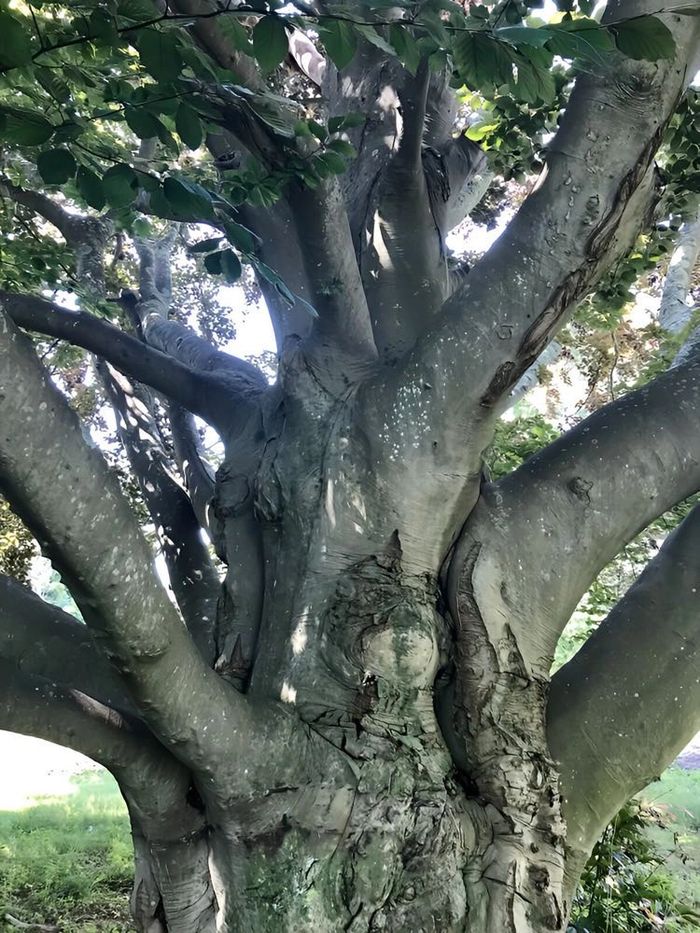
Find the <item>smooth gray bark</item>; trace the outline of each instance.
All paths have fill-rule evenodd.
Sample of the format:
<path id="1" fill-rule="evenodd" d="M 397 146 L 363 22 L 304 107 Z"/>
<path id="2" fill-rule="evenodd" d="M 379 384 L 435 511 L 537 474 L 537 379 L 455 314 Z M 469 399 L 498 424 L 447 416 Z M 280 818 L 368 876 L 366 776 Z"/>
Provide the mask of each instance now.
<path id="1" fill-rule="evenodd" d="M 694 359 L 604 410 L 495 487 L 484 484 L 480 460 L 513 387 L 601 274 L 634 240 L 653 200 L 651 161 L 696 59 L 700 23 L 666 14 L 679 47 L 672 63 L 615 62 L 608 73 L 580 77 L 548 157 L 547 172 L 504 235 L 443 305 L 441 237 L 479 155 L 451 137 L 455 103 L 445 75 L 410 77 L 364 42 L 345 76 L 326 68 L 323 88 L 334 113 L 367 110 L 358 158 L 344 179 L 311 193 L 291 187 L 268 220 L 271 257 L 287 249 L 294 285 L 318 307 L 313 327 L 275 309 L 281 361 L 275 387 L 168 320 L 169 289 L 159 244 L 141 243 L 140 341 L 85 315 L 72 316 L 38 299 L 4 296 L 13 320 L 72 339 L 216 425 L 226 452 L 213 484 L 201 464 L 190 419 L 175 412 L 177 458 L 189 468 L 195 510 L 228 568 L 217 620 L 216 671 L 206 664 L 153 573 L 152 556 L 104 461 L 83 443 L 80 426 L 9 318 L 0 336 L 0 486 L 74 589 L 89 625 L 113 660 L 149 732 L 135 731 L 111 709 L 16 671 L 22 648 L 7 660 L 19 700 L 6 702 L 9 725 L 66 739 L 65 721 L 85 731 L 85 747 L 104 756 L 129 800 L 137 859 L 136 910 L 159 933 L 259 931 L 531 933 L 566 929 L 572 878 L 592 838 L 565 844 L 566 818 L 580 825 L 576 809 L 601 794 L 601 816 L 616 798 L 606 780 L 571 766 L 572 748 L 546 734 L 549 661 L 571 606 L 601 566 L 645 523 L 698 488 L 698 366 Z M 209 88 L 223 134 L 270 166 L 278 164 L 280 139 L 238 103 L 223 84 Z M 263 80 L 212 17 L 199 18 L 197 4 L 177 0 L 201 49 L 254 88 Z M 585 731 L 586 708 L 601 703 L 583 658 L 562 676 L 581 704 L 550 703 L 550 736 L 564 708 L 570 736 Z M 625 603 L 590 651 L 596 660 L 628 627 Z M 643 634 L 641 663 L 663 650 L 665 665 L 677 660 L 678 644 L 667 637 L 659 647 Z M 394 266 L 373 262 L 367 232 L 380 231 Z M 646 776 L 649 762 L 629 754 L 629 787 Z M 688 721 L 680 715 L 672 741 L 658 743 L 658 761 L 670 755 Z M 51 692 L 60 700 L 45 727 L 37 710 Z M 449 191 L 435 198 L 435 165 L 444 167 Z M 649 7 L 627 1 L 609 14 L 634 15 Z M 407 315 L 399 336 L 388 332 L 397 306 Z M 431 283 L 424 308 L 415 282 L 427 273 Z M 418 227 L 415 251 L 401 225 L 408 219 Z M 679 625 L 689 626 L 694 603 L 679 606 Z M 612 740 L 617 711 L 600 734 Z M 692 522 L 668 546 L 681 548 Z M 687 590 L 690 560 L 676 582 Z M 640 443 L 651 425 L 654 450 Z M 563 809 L 555 755 L 563 768 Z M 605 668 L 603 697 L 613 675 Z M 148 464 L 135 467 L 148 482 Z"/>
<path id="2" fill-rule="evenodd" d="M 580 651 L 553 676 L 548 709 L 548 734 L 552 750 L 560 765 L 572 883 L 601 831 L 627 799 L 658 777 L 700 728 L 700 645 L 698 639 L 698 614 L 700 610 L 700 511 L 697 506 L 666 540 L 657 555 Z"/>

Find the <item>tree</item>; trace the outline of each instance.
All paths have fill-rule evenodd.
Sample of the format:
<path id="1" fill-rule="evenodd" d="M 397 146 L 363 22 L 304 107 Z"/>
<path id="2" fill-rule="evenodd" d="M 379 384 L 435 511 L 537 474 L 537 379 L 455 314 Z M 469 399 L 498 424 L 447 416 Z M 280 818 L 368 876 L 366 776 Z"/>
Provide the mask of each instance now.
<path id="1" fill-rule="evenodd" d="M 135 850 L 134 917 L 142 931 L 416 930 L 532 933 L 565 929 L 575 883 L 598 836 L 621 805 L 665 766 L 700 725 L 697 622 L 700 513 L 692 511 L 578 654 L 551 678 L 555 646 L 577 603 L 602 569 L 641 529 L 700 489 L 700 356 L 687 359 L 604 407 L 494 483 L 482 471 L 483 455 L 516 386 L 586 296 L 627 292 L 638 271 L 637 236 L 652 229 L 660 189 L 653 159 L 665 139 L 674 143 L 666 165 L 674 198 L 697 190 L 697 123 L 686 90 L 700 64 L 700 21 L 693 3 L 611 0 L 598 23 L 589 0 L 565 1 L 551 23 L 529 19 L 529 5 L 511 0 L 466 9 L 450 2 L 235 4 L 121 1 L 0 7 L 0 135 L 9 155 L 2 181 L 6 231 L 0 342 L 0 489 L 68 586 L 86 624 L 47 604 L 7 575 L 0 589 L 2 726 L 76 747 L 112 770 L 128 804 Z M 178 314 L 173 282 L 184 263 L 203 303 L 219 301 L 214 283 L 239 279 L 242 265 L 256 277 L 279 344 L 276 379 L 217 347 Z M 154 573 L 153 555 L 132 502 L 75 414 L 63 342 L 89 351 L 168 569 L 175 606 Z M 518 180 L 545 166 L 501 237 L 471 269 L 451 259 L 444 239 L 484 195 L 487 159 L 493 171 Z M 217 431 L 225 452 L 215 475 L 206 463 L 195 415 Z M 203 528 L 226 569 L 222 585 Z M 82 388 L 95 384 L 78 354 Z M 476 99 L 481 117 L 462 130 Z"/>

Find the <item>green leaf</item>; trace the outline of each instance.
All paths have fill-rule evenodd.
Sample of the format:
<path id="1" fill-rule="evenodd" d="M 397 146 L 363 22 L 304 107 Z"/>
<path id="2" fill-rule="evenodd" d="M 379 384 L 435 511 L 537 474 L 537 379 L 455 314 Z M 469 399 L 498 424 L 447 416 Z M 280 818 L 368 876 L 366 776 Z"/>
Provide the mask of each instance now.
<path id="1" fill-rule="evenodd" d="M 89 32 L 91 36 L 108 43 L 115 41 L 118 35 L 113 18 L 104 10 L 99 8 L 93 11 L 89 18 Z"/>
<path id="2" fill-rule="evenodd" d="M 234 283 L 240 278 L 242 271 L 240 260 L 232 250 L 228 249 L 221 252 L 221 267 L 225 280 L 230 283 Z"/>
<path id="3" fill-rule="evenodd" d="M 315 157 L 313 161 L 316 167 L 321 166 L 327 171 L 323 174 L 329 173 L 334 174 L 341 174 L 347 170 L 347 162 L 340 154 L 332 150 L 328 150 Z"/>
<path id="4" fill-rule="evenodd" d="M 341 116 L 332 117 L 328 122 L 328 130 L 331 135 L 339 131 L 363 126 L 367 119 L 367 114 L 356 112 L 351 112 Z"/>
<path id="5" fill-rule="evenodd" d="M 71 93 L 68 84 L 59 76 L 60 72 L 41 66 L 36 66 L 34 69 L 35 76 L 41 86 L 58 102 L 64 103 L 70 99 Z"/>
<path id="6" fill-rule="evenodd" d="M 177 38 L 168 31 L 148 28 L 138 32 L 137 47 L 141 61 L 144 67 L 156 80 L 166 82 L 175 80 L 183 69 L 184 63 L 179 51 Z"/>
<path id="7" fill-rule="evenodd" d="M 194 150 L 199 148 L 203 139 L 203 132 L 201 123 L 197 114 L 193 109 L 183 102 L 179 106 L 175 118 L 176 129 L 181 139 L 189 149 Z"/>
<path id="8" fill-rule="evenodd" d="M 355 147 L 344 139 L 335 139 L 328 144 L 328 148 L 331 150 L 349 158 L 354 158 L 357 154 Z"/>
<path id="9" fill-rule="evenodd" d="M 328 130 L 324 125 L 314 120 L 308 120 L 309 131 L 320 141 L 323 142 L 328 138 Z"/>
<path id="10" fill-rule="evenodd" d="M 659 59 L 672 59 L 675 53 L 675 42 L 669 29 L 662 21 L 653 16 L 640 16 L 609 27 L 614 35 L 618 49 L 632 59 L 655 61 Z"/>
<path id="11" fill-rule="evenodd" d="M 51 137 L 54 131 L 54 126 L 41 115 L 35 112 L 21 108 L 3 107 L 0 111 L 5 117 L 5 122 L 0 134 L 5 141 L 12 143 L 31 146 L 44 144 Z"/>
<path id="12" fill-rule="evenodd" d="M 328 55 L 338 70 L 342 70 L 353 60 L 357 47 L 357 36 L 350 23 L 337 20 L 320 18 L 319 35 Z"/>
<path id="13" fill-rule="evenodd" d="M 546 47 L 553 53 L 569 59 L 594 60 L 600 60 L 600 54 L 612 51 L 615 46 L 609 31 L 594 20 L 584 17 L 566 20 L 540 30 L 549 36 Z"/>
<path id="14" fill-rule="evenodd" d="M 0 10 L 0 67 L 5 68 L 19 67 L 31 61 L 32 47 L 30 39 L 22 24 L 14 17 L 4 10 Z"/>
<path id="15" fill-rule="evenodd" d="M 189 247 L 189 251 L 194 254 L 207 253 L 217 249 L 222 242 L 223 237 L 218 237 L 208 238 L 197 242 Z"/>
<path id="16" fill-rule="evenodd" d="M 467 138 L 476 142 L 480 142 L 496 130 L 501 126 L 500 122 L 492 122 L 478 123 L 470 126 L 466 131 Z"/>
<path id="17" fill-rule="evenodd" d="M 133 22 L 145 22 L 153 19 L 155 7 L 149 0 L 118 0 L 117 7 L 117 14 L 126 19 Z"/>
<path id="18" fill-rule="evenodd" d="M 482 33 L 462 33 L 455 41 L 453 50 L 454 62 L 460 77 L 470 89 L 490 92 L 493 88 L 510 82 L 512 75 L 512 57 L 504 44 Z"/>
<path id="19" fill-rule="evenodd" d="M 256 257 L 251 257 L 251 263 L 259 274 L 274 286 L 277 291 L 291 307 L 298 303 L 302 305 L 307 312 L 314 318 L 318 318 L 318 314 L 315 308 L 307 301 L 300 296 L 294 294 L 278 274 L 269 266 Z"/>
<path id="20" fill-rule="evenodd" d="M 76 170 L 76 162 L 71 152 L 66 149 L 57 148 L 42 152 L 37 159 L 37 168 L 40 175 L 47 184 L 54 185 L 62 185 L 72 178 Z"/>
<path id="21" fill-rule="evenodd" d="M 310 129 L 306 121 L 301 120 L 294 123 L 294 128 L 295 136 L 300 137 L 309 137 L 311 133 Z"/>
<path id="22" fill-rule="evenodd" d="M 105 206 L 106 200 L 102 182 L 97 175 L 84 166 L 79 166 L 76 177 L 77 188 L 84 201 L 91 207 L 97 210 L 101 210 Z"/>
<path id="23" fill-rule="evenodd" d="M 554 77 L 546 65 L 539 65 L 527 60 L 520 55 L 516 61 L 517 77 L 512 86 L 514 94 L 517 99 L 533 104 L 539 101 L 546 104 L 552 101 L 556 93 L 556 88 Z"/>
<path id="24" fill-rule="evenodd" d="M 165 179 L 163 186 L 164 195 L 176 214 L 180 219 L 195 222 L 215 218 L 211 196 L 207 190 L 200 185 L 187 179 L 170 176 Z"/>
<path id="25" fill-rule="evenodd" d="M 415 75 L 421 60 L 421 49 L 407 27 L 402 25 L 395 24 L 390 27 L 390 32 L 391 44 L 395 48 L 399 58 L 411 75 Z"/>
<path id="26" fill-rule="evenodd" d="M 239 224 L 227 222 L 224 227 L 228 241 L 233 245 L 245 253 L 252 253 L 255 247 L 256 236 L 247 228 Z"/>
<path id="27" fill-rule="evenodd" d="M 502 40 L 507 41 L 516 46 L 525 45 L 531 45 L 537 47 L 543 47 L 551 37 L 549 29 L 540 27 L 536 28 L 519 25 L 499 28 L 494 31 L 494 35 Z"/>
<path id="28" fill-rule="evenodd" d="M 286 138 L 294 139 L 296 122 L 293 114 L 275 101 L 271 96 L 263 94 L 254 94 L 246 100 L 247 104 L 260 119 L 276 133 Z"/>
<path id="29" fill-rule="evenodd" d="M 150 113 L 142 108 L 126 107 L 124 111 L 125 121 L 138 138 L 143 139 L 149 139 L 158 137 L 162 125 L 158 119 Z"/>
<path id="30" fill-rule="evenodd" d="M 256 23 L 252 34 L 254 54 L 263 72 L 270 72 L 278 66 L 285 59 L 288 49 L 288 38 L 283 20 L 276 16 L 264 16 Z"/>
<path id="31" fill-rule="evenodd" d="M 217 275 L 222 273 L 222 265 L 221 263 L 222 251 L 209 253 L 204 260 L 204 265 L 208 272 Z"/>
<path id="32" fill-rule="evenodd" d="M 361 25 L 355 24 L 354 28 L 371 44 L 383 51 L 388 55 L 392 57 L 397 57 L 396 51 L 390 43 L 379 34 L 373 26 L 367 25 Z"/>
<path id="33" fill-rule="evenodd" d="M 125 207 L 132 203 L 136 197 L 139 187 L 138 178 L 132 168 L 125 164 L 121 163 L 112 167 L 105 172 L 102 181 L 103 189 L 106 200 L 112 207 Z"/>
<path id="34" fill-rule="evenodd" d="M 235 15 L 220 18 L 217 24 L 223 33 L 231 42 L 236 50 L 243 52 L 248 55 L 253 56 L 254 50 L 250 38 L 250 34 Z"/>

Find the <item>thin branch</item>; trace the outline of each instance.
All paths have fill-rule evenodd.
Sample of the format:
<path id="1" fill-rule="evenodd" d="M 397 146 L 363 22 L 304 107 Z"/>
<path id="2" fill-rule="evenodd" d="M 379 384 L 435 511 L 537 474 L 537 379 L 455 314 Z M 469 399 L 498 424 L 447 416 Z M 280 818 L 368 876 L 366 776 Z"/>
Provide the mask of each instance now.
<path id="1" fill-rule="evenodd" d="M 68 310 L 39 297 L 0 291 L 0 305 L 17 325 L 41 333 L 60 338 L 91 351 L 109 362 L 126 374 L 156 389 L 221 430 L 226 430 L 230 421 L 230 409 L 236 398 L 236 387 L 227 379 L 217 374 L 202 373 L 193 370 L 159 350 L 151 348 L 107 322 L 87 313 Z"/>
<path id="2" fill-rule="evenodd" d="M 212 665 L 215 659 L 213 637 L 220 586 L 219 579 L 202 538 L 200 526 L 187 493 L 171 470 L 154 420 L 143 392 L 106 364 L 98 362 L 98 371 L 117 418 L 117 428 L 156 530 L 156 534 L 164 557 L 172 589 L 188 629 L 207 664 Z"/>
<path id="3" fill-rule="evenodd" d="M 74 254 L 76 263 L 78 280 L 100 296 L 104 286 L 103 254 L 106 242 L 112 233 L 112 225 L 108 218 L 71 214 L 43 193 L 22 188 L 14 184 L 4 175 L 0 175 L 0 194 L 5 196 L 35 212 L 47 220 L 59 230 Z"/>
<path id="4" fill-rule="evenodd" d="M 200 439 L 192 415 L 180 406 L 171 403 L 168 408 L 175 458 L 184 477 L 189 498 L 200 525 L 204 529 L 208 529 L 210 524 L 209 512 L 215 489 L 214 471 L 203 456 Z"/>
<path id="5" fill-rule="evenodd" d="M 630 797 L 660 775 L 700 727 L 700 641 L 698 637 L 698 618 L 700 614 L 700 508 L 696 507 L 678 528 L 666 540 L 656 557 L 583 647 L 553 678 L 549 703 L 549 740 L 554 756 L 559 760 L 572 876 L 576 875 L 606 824 Z"/>
<path id="6" fill-rule="evenodd" d="M 172 298 L 171 253 L 177 228 L 173 225 L 166 235 L 158 240 L 137 240 L 136 245 L 139 261 L 140 300 L 133 300 L 133 313 L 138 323 L 140 332 L 148 345 L 179 361 L 194 371 L 216 374 L 225 379 L 231 389 L 235 389 L 239 396 L 239 407 L 247 411 L 252 400 L 268 387 L 263 374 L 253 364 L 216 349 L 210 342 L 200 337 L 184 325 L 167 319 Z"/>
<path id="7" fill-rule="evenodd" d="M 79 691 L 117 710 L 133 714 L 133 705 L 119 676 L 100 649 L 93 632 L 70 615 L 44 601 L 26 587 L 6 575 L 0 575 L 0 658 L 12 662 L 25 673 L 41 677 Z"/>
<path id="8" fill-rule="evenodd" d="M 677 333 L 686 327 L 691 317 L 692 305 L 687 303 L 691 287 L 693 273 L 700 254 L 700 198 L 698 198 L 691 214 L 683 224 L 679 233 L 678 242 L 671 256 L 664 284 L 658 315 L 658 322 L 663 329 L 672 333 Z"/>
<path id="9" fill-rule="evenodd" d="M 159 313 L 148 313 L 148 303 L 142 301 L 141 306 L 145 311 L 142 321 L 143 332 L 147 343 L 152 347 L 178 360 L 192 370 L 221 376 L 243 396 L 256 396 L 268 387 L 267 381 L 262 373 L 254 364 L 217 349 L 207 340 L 197 335 L 189 328 L 178 322 L 166 319 Z"/>
<path id="10" fill-rule="evenodd" d="M 209 0 L 175 0 L 168 5 L 177 13 L 168 12 L 166 16 L 193 20 L 191 31 L 200 46 L 220 67 L 230 69 L 237 79 L 251 89 L 264 90 L 266 86 L 253 59 L 237 50 L 224 31 L 220 29 L 216 19 L 223 14 L 245 16 L 258 12 L 250 7 L 227 4 L 224 8 Z"/>

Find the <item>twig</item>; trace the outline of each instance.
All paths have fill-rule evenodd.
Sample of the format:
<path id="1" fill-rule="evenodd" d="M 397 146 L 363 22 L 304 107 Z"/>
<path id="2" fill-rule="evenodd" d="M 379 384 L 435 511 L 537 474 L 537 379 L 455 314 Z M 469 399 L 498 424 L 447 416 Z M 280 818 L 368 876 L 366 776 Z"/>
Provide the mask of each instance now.
<path id="1" fill-rule="evenodd" d="M 5 913 L 4 918 L 8 923 L 18 929 L 29 931 L 29 933 L 60 933 L 60 929 L 57 925 L 26 922 L 20 920 L 9 913 Z"/>

